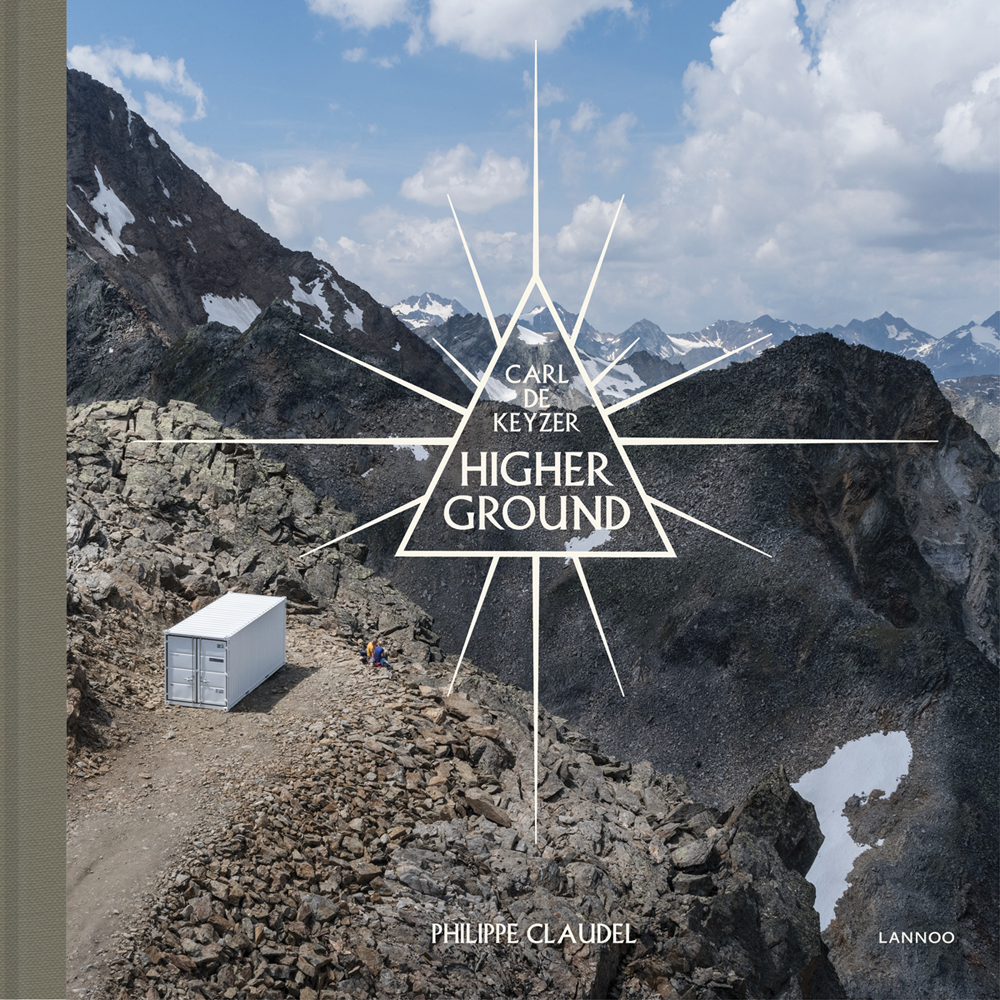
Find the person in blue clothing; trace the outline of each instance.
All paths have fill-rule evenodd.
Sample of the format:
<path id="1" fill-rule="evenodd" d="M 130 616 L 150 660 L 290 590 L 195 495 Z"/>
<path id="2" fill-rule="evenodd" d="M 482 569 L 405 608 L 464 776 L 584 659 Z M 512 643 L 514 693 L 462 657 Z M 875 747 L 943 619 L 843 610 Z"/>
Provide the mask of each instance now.
<path id="1" fill-rule="evenodd" d="M 376 638 L 376 643 L 373 649 L 372 660 L 373 667 L 384 668 L 391 671 L 392 667 L 387 658 L 386 651 L 382 645 L 380 640 Z"/>

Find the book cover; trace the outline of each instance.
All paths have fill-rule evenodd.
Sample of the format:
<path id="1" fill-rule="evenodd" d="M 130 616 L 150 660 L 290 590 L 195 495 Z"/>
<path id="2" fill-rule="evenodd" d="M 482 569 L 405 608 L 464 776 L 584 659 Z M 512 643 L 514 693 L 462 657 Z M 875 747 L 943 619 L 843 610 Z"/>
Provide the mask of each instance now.
<path id="1" fill-rule="evenodd" d="M 987 997 L 996 981 L 996 746 L 996 364 L 1000 349 L 991 235 L 981 224 L 960 251 L 940 234 L 995 201 L 991 113 L 1000 79 L 961 19 L 948 23 L 937 85 L 887 69 L 925 48 L 935 12 L 920 12 L 921 34 L 894 9 L 758 1 L 646 11 L 627 3 L 555 8 L 544 19 L 499 2 L 467 9 L 312 2 L 291 13 L 201 10 L 197 39 L 179 14 L 70 7 L 67 92 L 68 990 L 86 997 L 578 996 L 583 997 Z M 183 624 L 229 592 L 285 598 L 285 651 L 246 697 L 227 696 L 238 643 Z"/>

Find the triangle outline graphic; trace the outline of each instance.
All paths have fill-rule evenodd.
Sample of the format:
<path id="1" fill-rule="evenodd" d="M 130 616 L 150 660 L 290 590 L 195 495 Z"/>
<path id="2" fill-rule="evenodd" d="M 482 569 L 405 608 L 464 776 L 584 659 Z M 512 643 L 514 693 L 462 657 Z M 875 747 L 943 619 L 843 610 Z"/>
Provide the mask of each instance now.
<path id="1" fill-rule="evenodd" d="M 540 277 L 532 275 L 477 387 L 467 408 L 395 553 L 396 557 L 464 557 L 483 558 L 497 556 L 505 557 L 582 558 L 676 558 L 676 553 L 603 406 L 560 316 Z M 452 457 L 497 365 L 507 346 L 530 294 L 535 287 L 539 290 L 554 321 L 565 346 L 597 412 L 601 417 L 610 440 L 631 481 L 663 546 L 662 550 L 589 551 L 501 550 L 441 550 L 429 549 L 411 550 L 409 546 L 415 531 L 437 490 L 440 480 Z"/>

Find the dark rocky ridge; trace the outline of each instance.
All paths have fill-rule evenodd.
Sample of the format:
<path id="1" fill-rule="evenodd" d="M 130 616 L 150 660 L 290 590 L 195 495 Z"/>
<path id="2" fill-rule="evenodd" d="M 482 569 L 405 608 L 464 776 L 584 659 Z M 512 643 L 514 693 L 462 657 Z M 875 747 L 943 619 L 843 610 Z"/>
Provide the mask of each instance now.
<path id="1" fill-rule="evenodd" d="M 101 320 L 132 313 L 128 328 L 139 324 L 171 344 L 209 318 L 202 298 L 206 295 L 253 302 L 257 312 L 282 301 L 323 333 L 354 346 L 342 349 L 372 351 L 380 357 L 381 367 L 456 402 L 468 398 L 463 387 L 433 351 L 365 291 L 307 252 L 290 251 L 240 213 L 229 208 L 199 175 L 183 164 L 154 130 L 128 110 L 122 97 L 81 71 L 67 71 L 67 227 L 70 243 L 97 266 L 88 269 L 79 257 L 70 260 L 69 389 L 85 384 L 88 399 L 114 398 L 92 382 L 92 359 L 114 343 L 100 344 Z"/>
<path id="2" fill-rule="evenodd" d="M 830 935 L 832 956 L 852 996 L 897 997 L 926 989 L 941 997 L 986 995 L 996 948 L 996 913 L 997 593 L 997 459 L 964 420 L 955 416 L 925 367 L 910 361 L 821 335 L 792 340 L 748 363 L 690 378 L 614 417 L 622 435 L 937 439 L 936 445 L 631 448 L 639 476 L 649 493 L 774 555 L 772 561 L 664 513 L 663 521 L 680 557 L 672 562 L 588 564 L 588 577 L 627 692 L 622 702 L 572 566 L 544 565 L 542 698 L 624 757 L 649 755 L 656 766 L 687 774 L 695 793 L 721 807 L 736 802 L 769 770 L 783 763 L 794 778 L 823 764 L 838 745 L 878 730 L 905 729 L 915 752 L 909 773 L 884 809 L 875 809 L 871 842 L 885 841 L 860 859 Z M 499 567 L 491 588 L 489 627 L 477 626 L 469 649 L 476 662 L 527 688 L 531 683 L 529 570 L 513 562 Z M 407 579 L 400 559 L 392 578 L 433 612 L 446 649 L 460 648 L 486 572 L 484 565 L 446 564 L 431 577 Z M 925 954 L 913 967 L 894 960 L 869 939 L 880 920 L 905 921 L 916 910 L 927 923 L 957 927 L 961 950 Z"/>

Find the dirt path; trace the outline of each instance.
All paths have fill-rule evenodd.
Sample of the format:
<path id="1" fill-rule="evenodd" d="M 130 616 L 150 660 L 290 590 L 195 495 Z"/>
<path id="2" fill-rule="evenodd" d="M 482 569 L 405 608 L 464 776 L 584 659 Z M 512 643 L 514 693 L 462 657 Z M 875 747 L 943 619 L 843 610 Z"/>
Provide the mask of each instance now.
<path id="1" fill-rule="evenodd" d="M 132 737 L 130 743 L 108 755 L 109 771 L 90 780 L 72 776 L 68 790 L 67 827 L 67 982 L 70 997 L 95 997 L 114 971 L 115 945 L 121 936 L 130 934 L 159 875 L 171 868 L 189 843 L 198 841 L 199 833 L 220 824 L 242 796 L 254 794 L 267 773 L 282 761 L 289 731 L 337 706 L 374 693 L 389 682 L 361 668 L 352 648 L 325 631 L 294 621 L 289 623 L 287 652 L 289 663 L 229 713 L 165 706 L 154 711 L 118 714 L 115 722 Z"/>

